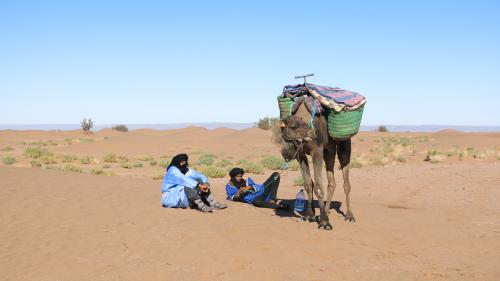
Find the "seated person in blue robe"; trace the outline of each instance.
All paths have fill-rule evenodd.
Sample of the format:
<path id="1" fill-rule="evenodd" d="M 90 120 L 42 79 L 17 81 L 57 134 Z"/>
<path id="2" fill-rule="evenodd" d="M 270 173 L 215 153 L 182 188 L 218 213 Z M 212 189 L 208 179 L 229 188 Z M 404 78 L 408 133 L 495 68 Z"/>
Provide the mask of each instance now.
<path id="1" fill-rule="evenodd" d="M 174 208 L 185 208 L 190 207 L 197 208 L 203 212 L 211 212 L 216 209 L 224 209 L 228 206 L 224 204 L 216 201 L 211 193 L 207 177 L 201 173 L 189 168 L 188 159 L 187 154 L 180 154 L 173 157 L 168 167 L 163 181 L 161 202 L 163 207 Z"/>
<path id="2" fill-rule="evenodd" d="M 288 210 L 288 206 L 281 203 L 277 203 L 277 194 L 280 181 L 280 177 L 279 173 L 275 172 L 262 184 L 257 184 L 250 178 L 247 179 L 243 178 L 244 170 L 240 168 L 234 168 L 229 172 L 230 179 L 226 186 L 227 199 L 229 200 L 247 203 L 251 204 L 257 207 Z"/>

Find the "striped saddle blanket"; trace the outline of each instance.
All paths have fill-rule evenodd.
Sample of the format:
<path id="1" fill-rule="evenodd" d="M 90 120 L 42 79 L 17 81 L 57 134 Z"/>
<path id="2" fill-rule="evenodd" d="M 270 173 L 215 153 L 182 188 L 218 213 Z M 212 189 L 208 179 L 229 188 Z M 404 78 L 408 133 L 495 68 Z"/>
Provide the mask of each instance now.
<path id="1" fill-rule="evenodd" d="M 282 96 L 285 97 L 297 98 L 308 94 L 321 103 L 320 104 L 326 107 L 331 108 L 338 112 L 345 110 L 348 111 L 356 109 L 363 105 L 366 101 L 365 97 L 358 93 L 341 89 L 336 87 L 321 86 L 307 83 L 307 84 L 288 85 L 284 87 Z M 308 107 L 309 110 L 313 105 Z"/>

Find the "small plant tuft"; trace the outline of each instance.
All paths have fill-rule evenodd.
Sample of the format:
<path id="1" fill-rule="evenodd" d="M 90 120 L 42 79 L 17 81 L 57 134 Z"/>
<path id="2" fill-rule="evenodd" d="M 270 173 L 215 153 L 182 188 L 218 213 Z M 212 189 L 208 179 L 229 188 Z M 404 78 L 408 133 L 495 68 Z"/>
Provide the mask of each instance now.
<path id="1" fill-rule="evenodd" d="M 211 166 L 214 162 L 217 157 L 213 154 L 209 153 L 205 153 L 207 154 L 204 154 L 199 157 L 198 164 L 202 165 Z"/>
<path id="2" fill-rule="evenodd" d="M 120 166 L 123 168 L 128 169 L 132 169 L 133 166 L 129 163 L 127 162 L 122 162 Z"/>
<path id="3" fill-rule="evenodd" d="M 259 128 L 265 130 L 269 130 L 274 127 L 279 127 L 280 119 L 277 117 L 263 117 L 265 118 L 260 118 L 254 125 L 254 127 Z"/>
<path id="4" fill-rule="evenodd" d="M 228 166 L 232 164 L 233 163 L 228 160 L 224 159 L 221 160 L 215 164 L 217 165 L 215 166 L 223 168 Z"/>
<path id="5" fill-rule="evenodd" d="M 63 155 L 61 160 L 61 162 L 66 163 L 70 162 L 75 161 L 79 158 L 78 157 L 74 155 Z"/>
<path id="6" fill-rule="evenodd" d="M 119 124 L 114 126 L 113 125 L 112 130 L 123 132 L 128 132 L 128 127 L 126 125 L 122 124 Z"/>
<path id="7" fill-rule="evenodd" d="M 170 161 L 168 160 L 161 160 L 159 164 L 160 167 L 161 165 L 161 167 L 166 169 L 170 164 Z"/>
<path id="8" fill-rule="evenodd" d="M 1 159 L 3 164 L 6 165 L 11 165 L 17 162 L 15 158 L 14 157 L 6 156 L 7 157 L 2 157 L 2 159 Z"/>
<path id="9" fill-rule="evenodd" d="M 83 171 L 82 169 L 76 166 L 72 165 L 69 165 L 69 164 L 63 167 L 64 172 L 65 171 L 70 172 L 75 172 L 82 173 Z"/>
<path id="10" fill-rule="evenodd" d="M 297 186 L 303 186 L 305 185 L 304 180 L 302 176 L 298 176 L 294 178 L 294 184 L 292 185 Z"/>
<path id="11" fill-rule="evenodd" d="M 92 158 L 88 156 L 83 156 L 85 157 L 80 158 L 80 163 L 83 164 L 91 164 L 92 160 Z"/>
<path id="12" fill-rule="evenodd" d="M 276 170 L 281 170 L 285 167 L 284 166 L 285 161 L 281 158 L 274 156 L 267 156 L 263 158 L 260 163 L 267 169 Z"/>
<path id="13" fill-rule="evenodd" d="M 254 163 L 247 160 L 242 160 L 238 162 L 238 165 L 247 173 L 259 174 L 263 174 L 264 172 L 264 168 L 260 165 Z"/>
<path id="14" fill-rule="evenodd" d="M 203 166 L 199 169 L 201 173 L 202 173 L 208 177 L 213 178 L 222 178 L 226 176 L 226 170 L 215 166 Z"/>
<path id="15" fill-rule="evenodd" d="M 30 147 L 24 150 L 24 156 L 28 158 L 36 159 L 40 158 L 44 156 L 51 156 L 54 154 L 47 150 L 39 147 Z"/>
<path id="16" fill-rule="evenodd" d="M 111 154 L 106 154 L 104 157 L 103 161 L 106 163 L 115 163 L 119 160 L 117 160 L 117 156 L 115 154 L 109 153 Z"/>
<path id="17" fill-rule="evenodd" d="M 387 132 L 389 131 L 387 127 L 384 125 L 380 125 L 377 129 L 378 132 Z"/>
<path id="18" fill-rule="evenodd" d="M 158 174 L 151 177 L 153 180 L 161 180 L 165 177 L 164 176 L 163 174 Z"/>

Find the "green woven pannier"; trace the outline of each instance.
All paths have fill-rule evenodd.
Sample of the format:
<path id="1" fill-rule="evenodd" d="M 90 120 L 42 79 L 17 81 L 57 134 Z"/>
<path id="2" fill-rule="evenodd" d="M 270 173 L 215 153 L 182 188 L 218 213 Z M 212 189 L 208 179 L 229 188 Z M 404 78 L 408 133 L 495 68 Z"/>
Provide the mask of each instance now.
<path id="1" fill-rule="evenodd" d="M 291 115 L 293 115 L 291 113 L 293 102 L 294 102 L 292 98 L 278 96 L 277 98 L 279 106 L 280 112 L 280 119 L 282 120 Z"/>
<path id="2" fill-rule="evenodd" d="M 344 111 L 336 112 L 335 110 L 331 109 L 328 110 L 328 115 L 327 119 L 328 123 L 328 132 L 331 137 L 335 139 L 347 139 L 357 134 L 359 130 L 360 125 L 364 108 L 364 104 L 358 108 L 354 110 L 350 111 Z"/>

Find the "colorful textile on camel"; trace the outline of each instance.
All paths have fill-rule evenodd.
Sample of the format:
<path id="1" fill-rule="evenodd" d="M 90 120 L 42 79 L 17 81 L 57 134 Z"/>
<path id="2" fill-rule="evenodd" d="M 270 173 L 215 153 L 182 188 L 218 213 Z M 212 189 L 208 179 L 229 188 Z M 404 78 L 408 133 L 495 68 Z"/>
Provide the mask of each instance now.
<path id="1" fill-rule="evenodd" d="M 349 111 L 357 109 L 364 104 L 366 100 L 365 97 L 358 93 L 345 90 L 335 87 L 322 86 L 306 83 L 308 84 L 288 85 L 283 88 L 283 97 L 297 97 L 309 94 L 317 100 L 324 106 L 331 108 L 338 112 L 345 110 Z"/>

